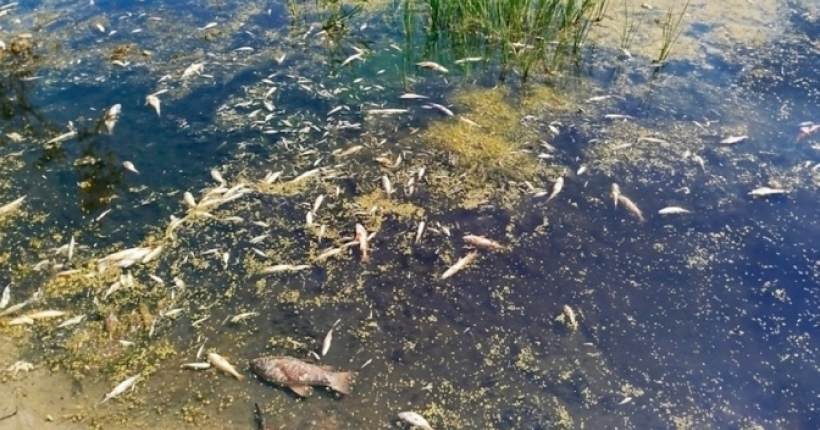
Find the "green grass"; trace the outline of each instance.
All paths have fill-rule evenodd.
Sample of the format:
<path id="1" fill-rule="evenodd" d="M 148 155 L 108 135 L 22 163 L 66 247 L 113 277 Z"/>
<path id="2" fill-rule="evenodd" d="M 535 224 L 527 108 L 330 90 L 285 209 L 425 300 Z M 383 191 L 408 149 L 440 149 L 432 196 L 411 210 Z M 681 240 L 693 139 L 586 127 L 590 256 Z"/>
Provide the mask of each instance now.
<path id="1" fill-rule="evenodd" d="M 672 9 L 668 10 L 661 21 L 662 31 L 661 49 L 656 60 L 653 62 L 659 65 L 663 65 L 668 58 L 676 42 L 682 31 L 681 24 L 683 18 L 690 4 L 690 0 L 687 0 L 677 16 Z"/>
<path id="2" fill-rule="evenodd" d="M 412 21 L 420 23 L 427 39 L 428 48 L 447 42 L 454 54 L 465 56 L 480 56 L 499 61 L 501 68 L 501 77 L 514 70 L 525 79 L 533 72 L 551 73 L 579 59 L 582 54 L 584 43 L 592 25 L 601 19 L 606 10 L 608 0 L 403 0 L 405 36 L 410 37 L 407 15 L 413 15 Z M 412 26 L 415 31 L 419 26 Z"/>

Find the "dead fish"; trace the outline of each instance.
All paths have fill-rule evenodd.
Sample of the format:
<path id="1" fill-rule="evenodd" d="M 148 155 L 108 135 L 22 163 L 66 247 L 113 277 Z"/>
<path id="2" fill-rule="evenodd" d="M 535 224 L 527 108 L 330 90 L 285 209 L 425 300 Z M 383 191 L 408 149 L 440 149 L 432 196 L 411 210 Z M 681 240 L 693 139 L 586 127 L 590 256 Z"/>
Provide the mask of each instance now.
<path id="1" fill-rule="evenodd" d="M 395 190 L 393 189 L 392 184 L 388 176 L 384 174 L 381 178 L 382 186 L 385 191 L 388 195 L 392 194 Z"/>
<path id="2" fill-rule="evenodd" d="M 459 116 L 459 120 L 460 120 L 473 127 L 481 128 L 481 126 L 479 124 L 472 120 L 463 116 Z"/>
<path id="3" fill-rule="evenodd" d="M 730 145 L 739 143 L 744 141 L 748 139 L 748 136 L 744 135 L 740 136 L 730 136 L 720 141 L 721 144 Z"/>
<path id="4" fill-rule="evenodd" d="M 299 175 L 290 181 L 291 183 L 295 183 L 300 181 L 311 177 L 319 173 L 320 169 L 316 168 L 305 172 Z"/>
<path id="5" fill-rule="evenodd" d="M 215 22 L 211 22 L 202 27 L 199 27 L 198 30 L 206 30 L 214 27 L 218 25 L 219 24 Z"/>
<path id="6" fill-rule="evenodd" d="M 40 311 L 32 313 L 27 315 L 30 319 L 36 320 L 52 318 L 63 316 L 68 313 L 64 311 L 54 310 L 43 310 L 45 311 Z"/>
<path id="7" fill-rule="evenodd" d="M 211 364 L 206 362 L 194 362 L 190 363 L 185 363 L 180 366 L 185 369 L 196 370 L 205 370 L 211 368 Z"/>
<path id="8" fill-rule="evenodd" d="M 9 307 L 1 312 L 0 311 L 0 316 L 3 316 L 10 315 L 16 312 L 29 304 L 28 300 L 16 304 Z"/>
<path id="9" fill-rule="evenodd" d="M 312 226 L 314 221 L 314 216 L 313 212 L 308 211 L 306 214 L 306 225 L 308 226 Z"/>
<path id="10" fill-rule="evenodd" d="M 418 226 L 414 242 L 416 244 L 420 241 L 425 230 L 426 224 L 424 221 L 421 221 Z"/>
<path id="11" fill-rule="evenodd" d="M 440 104 L 434 103 L 430 103 L 424 106 L 430 108 L 435 108 L 443 113 L 448 116 L 454 116 L 454 114 L 451 110 L 444 106 Z"/>
<path id="12" fill-rule="evenodd" d="M 564 184 L 564 180 L 563 177 L 558 177 L 553 185 L 553 187 L 552 192 L 546 201 L 547 203 L 557 196 L 560 192 L 562 189 Z"/>
<path id="13" fill-rule="evenodd" d="M 322 343 L 321 356 L 323 357 L 326 355 L 330 348 L 333 336 L 333 331 L 337 325 L 342 321 L 339 318 L 332 326 L 329 330 L 324 338 Z"/>
<path id="14" fill-rule="evenodd" d="M 612 197 L 615 208 L 617 208 L 620 195 L 620 189 L 618 185 L 619 184 L 613 183 L 611 187 L 611 197 Z"/>
<path id="15" fill-rule="evenodd" d="M 215 353 L 209 353 L 207 357 L 209 363 L 218 369 L 235 377 L 237 380 L 242 381 L 244 380 L 244 376 L 238 373 L 236 370 L 229 362 L 219 355 Z"/>
<path id="16" fill-rule="evenodd" d="M 314 261 L 321 261 L 336 255 L 340 254 L 343 250 L 343 248 L 338 247 L 340 248 L 333 248 L 326 251 L 325 251 L 316 257 L 315 256 Z"/>
<path id="17" fill-rule="evenodd" d="M 24 325 L 32 325 L 34 322 L 34 320 L 28 316 L 20 316 L 9 321 L 8 324 L 9 326 Z"/>
<path id="18" fill-rule="evenodd" d="M 495 241 L 482 236 L 472 235 L 465 235 L 463 238 L 464 241 L 469 244 L 478 248 L 482 248 L 498 250 L 507 250 L 508 248 Z"/>
<path id="19" fill-rule="evenodd" d="M 355 227 L 355 233 L 354 242 L 358 242 L 361 255 L 362 262 L 366 262 L 370 260 L 369 259 L 368 232 L 362 224 L 357 223 Z"/>
<path id="20" fill-rule="evenodd" d="M 446 279 L 454 275 L 461 270 L 471 263 L 476 259 L 478 255 L 478 251 L 473 251 L 462 257 L 454 264 L 443 273 L 441 277 L 442 280 Z"/>
<path id="21" fill-rule="evenodd" d="M 146 104 L 149 105 L 154 108 L 154 109 L 158 116 L 160 116 L 161 111 L 160 104 L 160 100 L 157 96 L 152 94 L 153 95 L 150 95 L 146 96 Z"/>
<path id="22" fill-rule="evenodd" d="M 258 275 L 267 275 L 276 273 L 287 272 L 294 272 L 311 268 L 311 265 L 300 265 L 284 264 L 281 264 L 273 266 L 260 270 L 262 271 L 257 272 Z"/>
<path id="23" fill-rule="evenodd" d="M 626 397 L 618 403 L 619 406 L 624 405 L 631 402 L 633 400 L 632 397 Z"/>
<path id="24" fill-rule="evenodd" d="M 140 376 L 139 374 L 126 379 L 119 383 L 111 392 L 107 393 L 103 399 L 100 404 L 101 404 L 120 395 L 130 388 L 132 388 L 137 380 L 138 380 Z"/>
<path id="25" fill-rule="evenodd" d="M 479 62 L 484 60 L 484 58 L 482 57 L 466 57 L 454 61 L 455 64 L 462 64 L 466 63 Z"/>
<path id="26" fill-rule="evenodd" d="M 422 95 L 413 93 L 406 93 L 401 95 L 399 98 L 402 99 L 427 99 L 430 97 Z"/>
<path id="27" fill-rule="evenodd" d="M 578 326 L 576 315 L 573 309 L 568 305 L 564 305 L 562 314 L 556 318 L 557 321 L 565 323 L 572 331 L 577 330 Z"/>
<path id="28" fill-rule="evenodd" d="M 79 315 L 66 320 L 61 323 L 56 327 L 58 328 L 63 328 L 79 324 L 80 323 L 85 320 L 86 316 L 84 313 L 83 315 Z"/>
<path id="29" fill-rule="evenodd" d="M 312 211 L 315 215 L 322 203 L 325 197 L 323 193 L 317 197 L 313 205 Z"/>
<path id="30" fill-rule="evenodd" d="M 352 55 L 347 58 L 341 63 L 341 67 L 343 67 L 355 60 L 360 60 L 364 61 L 362 57 L 363 53 L 364 52 L 359 52 L 357 53 Z"/>
<path id="31" fill-rule="evenodd" d="M 260 315 L 259 314 L 258 312 L 244 312 L 228 318 L 232 324 L 237 324 L 250 318 L 256 316 Z"/>
<path id="32" fill-rule="evenodd" d="M 419 428 L 425 430 L 433 430 L 430 424 L 424 417 L 419 414 L 415 412 L 409 411 L 398 413 L 399 420 L 400 419 L 411 426 Z"/>
<path id="33" fill-rule="evenodd" d="M 342 157 L 346 156 L 351 155 L 358 152 L 364 148 L 364 146 L 362 145 L 356 145 L 341 151 L 337 153 L 336 154 L 334 150 L 334 155 L 338 157 Z"/>
<path id="34" fill-rule="evenodd" d="M 409 110 L 407 109 L 371 109 L 365 112 L 366 114 L 375 115 L 389 115 L 405 113 L 409 112 Z"/>
<path id="35" fill-rule="evenodd" d="M 675 206 L 670 206 L 662 209 L 657 212 L 662 215 L 679 214 L 688 214 L 692 212 L 688 210 L 681 207 Z"/>
<path id="36" fill-rule="evenodd" d="M 421 68 L 431 70 L 442 73 L 448 73 L 448 69 L 442 66 L 437 63 L 430 61 L 422 61 L 415 64 Z"/>
<path id="37" fill-rule="evenodd" d="M 120 116 L 121 112 L 121 104 L 115 104 L 104 113 L 103 121 L 109 135 L 112 134 L 116 124 Z"/>
<path id="38" fill-rule="evenodd" d="M 196 74 L 197 75 L 201 74 L 204 69 L 204 63 L 193 63 L 185 69 L 181 77 L 183 80 L 191 77 Z"/>
<path id="39" fill-rule="evenodd" d="M 197 204 L 192 194 L 191 193 L 186 191 L 183 195 L 183 200 L 189 207 L 193 208 L 197 207 Z"/>
<path id="40" fill-rule="evenodd" d="M 787 190 L 779 188 L 772 188 L 763 186 L 765 187 L 760 187 L 755 189 L 748 193 L 750 195 L 754 197 L 767 197 L 775 195 L 781 195 L 787 193 Z"/>
<path id="41" fill-rule="evenodd" d="M 133 163 L 129 161 L 124 161 L 122 164 L 125 169 L 135 173 L 139 174 L 139 171 L 138 171 Z"/>
<path id="42" fill-rule="evenodd" d="M 627 197 L 621 194 L 618 198 L 618 200 L 625 208 L 636 216 L 641 222 L 645 221 L 644 217 L 643 217 L 642 213 L 635 203 L 633 202 Z"/>
<path id="43" fill-rule="evenodd" d="M 71 261 L 74 253 L 75 244 L 75 240 L 74 236 L 72 236 L 69 244 L 68 253 L 68 261 Z"/>
<path id="44" fill-rule="evenodd" d="M 345 371 L 338 372 L 329 370 L 324 367 L 320 367 L 289 356 L 266 356 L 252 360 L 250 364 L 252 371 L 261 378 L 267 381 L 290 389 L 299 396 L 304 397 L 309 396 L 312 386 L 326 386 L 342 394 L 349 394 L 351 390 L 351 381 L 355 374 L 353 372 Z"/>
<path id="45" fill-rule="evenodd" d="M 577 170 L 576 175 L 580 176 L 581 175 L 587 171 L 587 166 L 583 165 Z"/>
<path id="46" fill-rule="evenodd" d="M 11 213 L 21 206 L 26 197 L 25 195 L 17 199 L 0 207 L 0 217 Z"/>
<path id="47" fill-rule="evenodd" d="M 0 297 L 0 310 L 5 309 L 8 305 L 10 302 L 11 297 L 10 294 L 10 287 L 11 283 L 4 288 L 4 289 L 2 293 L 2 297 Z"/>

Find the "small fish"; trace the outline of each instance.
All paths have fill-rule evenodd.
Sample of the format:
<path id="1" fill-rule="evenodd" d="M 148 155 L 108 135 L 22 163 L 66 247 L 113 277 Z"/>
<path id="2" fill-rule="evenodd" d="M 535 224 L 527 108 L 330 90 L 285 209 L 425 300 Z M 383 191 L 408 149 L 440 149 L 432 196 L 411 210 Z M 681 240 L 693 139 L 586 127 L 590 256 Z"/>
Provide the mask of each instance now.
<path id="1" fill-rule="evenodd" d="M 583 165 L 577 170 L 576 175 L 580 176 L 581 175 L 587 171 L 587 166 Z"/>
<path id="2" fill-rule="evenodd" d="M 34 322 L 34 320 L 28 316 L 20 316 L 9 321 L 8 324 L 9 326 L 24 325 L 32 325 Z"/>
<path id="3" fill-rule="evenodd" d="M 236 370 L 229 362 L 219 355 L 215 353 L 209 353 L 207 357 L 209 363 L 218 369 L 235 377 L 237 380 L 242 381 L 244 380 L 244 376 L 237 372 Z"/>
<path id="4" fill-rule="evenodd" d="M 766 197 L 775 195 L 779 195 L 787 193 L 787 190 L 779 188 L 772 188 L 763 186 L 765 187 L 760 187 L 755 189 L 748 193 L 750 195 L 754 197 Z"/>
<path id="5" fill-rule="evenodd" d="M 449 73 L 448 69 L 442 66 L 437 63 L 430 61 L 422 61 L 415 64 L 418 66 L 418 67 L 442 73 Z"/>
<path id="6" fill-rule="evenodd" d="M 211 364 L 206 362 L 193 362 L 189 363 L 185 363 L 180 366 L 185 369 L 196 370 L 205 370 L 211 368 Z"/>
<path id="7" fill-rule="evenodd" d="M 101 404 L 120 395 L 130 388 L 134 386 L 135 382 L 139 379 L 140 375 L 137 374 L 119 383 L 111 392 L 107 393 L 101 403 Z"/>
<path id="8" fill-rule="evenodd" d="M 350 385 L 355 373 L 346 371 L 338 372 L 329 370 L 324 367 L 320 367 L 289 356 L 267 356 L 253 359 L 250 363 L 252 371 L 261 378 L 269 382 L 288 388 L 301 397 L 309 396 L 312 386 L 326 386 L 342 394 L 348 394 L 352 391 Z"/>
<path id="9" fill-rule="evenodd" d="M 681 207 L 675 206 L 670 206 L 662 209 L 657 212 L 662 215 L 679 214 L 688 214 L 692 212 L 688 210 Z"/>
<path id="10" fill-rule="evenodd" d="M 232 317 L 229 317 L 231 323 L 237 324 L 250 318 L 259 315 L 258 312 L 245 312 L 236 315 Z"/>
<path id="11" fill-rule="evenodd" d="M 79 324 L 80 323 L 85 320 L 86 316 L 84 313 L 83 315 L 79 315 L 66 320 L 61 323 L 56 327 L 58 328 L 63 328 Z"/>
<path id="12" fill-rule="evenodd" d="M 258 275 L 266 275 L 283 272 L 292 272 L 309 269 L 312 266 L 308 265 L 300 265 L 284 264 L 281 264 L 273 266 L 260 270 L 262 271 L 257 272 Z"/>
<path id="13" fill-rule="evenodd" d="M 343 250 L 343 248 L 332 248 L 322 253 L 316 257 L 315 256 L 314 261 L 321 261 L 336 255 L 340 254 Z"/>
<path id="14" fill-rule="evenodd" d="M 197 204 L 192 194 L 191 193 L 186 191 L 183 195 L 183 200 L 189 207 L 193 208 L 197 207 Z"/>
<path id="15" fill-rule="evenodd" d="M 620 197 L 620 189 L 618 185 L 619 184 L 613 183 L 611 187 L 611 196 L 613 200 L 616 209 L 618 205 L 618 201 Z"/>
<path id="16" fill-rule="evenodd" d="M 484 60 L 484 58 L 482 57 L 466 57 L 454 61 L 455 64 L 462 64 L 466 63 L 479 62 Z"/>
<path id="17" fill-rule="evenodd" d="M 355 227 L 355 233 L 354 242 L 358 242 L 361 255 L 362 262 L 367 262 L 369 259 L 368 233 L 364 226 L 358 223 L 357 223 Z"/>
<path id="18" fill-rule="evenodd" d="M 98 31 L 102 33 L 105 33 L 106 29 L 105 28 L 102 24 L 96 23 L 95 26 Z"/>
<path id="19" fill-rule="evenodd" d="M 736 144 L 744 141 L 748 139 L 748 136 L 744 135 L 740 136 L 730 136 L 720 141 L 721 144 L 728 145 Z"/>
<path id="20" fill-rule="evenodd" d="M 641 222 L 645 221 L 641 211 L 634 202 L 633 202 L 627 197 L 622 194 L 618 196 L 618 200 L 625 208 L 636 216 Z"/>
<path id="21" fill-rule="evenodd" d="M 0 217 L 11 213 L 21 206 L 26 197 L 25 195 L 17 199 L 0 207 Z"/>
<path id="22" fill-rule="evenodd" d="M 314 222 L 314 213 L 309 211 L 309 212 L 306 213 L 306 225 L 308 226 L 312 226 Z"/>
<path id="23" fill-rule="evenodd" d="M 577 329 L 578 325 L 576 315 L 573 309 L 568 305 L 564 305 L 562 313 L 560 316 L 555 319 L 558 321 L 563 322 L 573 331 Z"/>
<path id="24" fill-rule="evenodd" d="M 478 248 L 482 248 L 498 250 L 507 250 L 508 248 L 495 241 L 482 236 L 472 235 L 465 235 L 463 238 L 464 241 L 469 244 Z"/>
<path id="25" fill-rule="evenodd" d="M 54 310 L 44 310 L 36 312 L 27 315 L 30 319 L 36 320 L 52 318 L 63 316 L 68 313 L 64 311 Z"/>
<path id="26" fill-rule="evenodd" d="M 135 173 L 139 174 L 139 171 L 138 171 L 133 163 L 129 161 L 124 161 L 122 164 L 125 169 Z"/>
<path id="27" fill-rule="evenodd" d="M 72 261 L 71 260 L 73 256 L 75 245 L 75 241 L 74 236 L 72 236 L 69 244 L 68 253 L 68 261 Z"/>
<path id="28" fill-rule="evenodd" d="M 315 215 L 322 203 L 325 197 L 323 193 L 317 197 L 313 205 L 312 211 Z"/>
<path id="29" fill-rule="evenodd" d="M 626 397 L 618 403 L 619 406 L 624 405 L 631 402 L 633 400 L 632 397 Z"/>
<path id="30" fill-rule="evenodd" d="M 430 424 L 424 417 L 419 414 L 415 412 L 409 411 L 398 413 L 399 419 L 412 426 L 425 430 L 433 430 Z"/>
<path id="31" fill-rule="evenodd" d="M 371 109 L 365 112 L 366 114 L 375 115 L 388 115 L 406 113 L 410 111 L 407 109 Z"/>
<path id="32" fill-rule="evenodd" d="M 388 176 L 384 174 L 381 178 L 382 186 L 385 191 L 388 195 L 388 196 L 394 192 L 395 191 L 392 186 L 391 182 Z"/>
<path id="33" fill-rule="evenodd" d="M 553 188 L 551 193 L 546 201 L 547 202 L 551 201 L 554 198 L 559 194 L 562 189 L 564 185 L 564 181 L 563 177 L 558 177 L 553 185 Z"/>
<path id="34" fill-rule="evenodd" d="M 341 322 L 341 318 L 334 323 L 325 336 L 322 343 L 321 356 L 323 357 L 326 355 L 330 348 L 333 336 L 333 331 L 337 325 Z"/>
<path id="35" fill-rule="evenodd" d="M 196 74 L 197 75 L 201 74 L 204 69 L 204 63 L 193 63 L 185 69 L 181 77 L 184 80 Z"/>
<path id="36" fill-rule="evenodd" d="M 429 99 L 429 97 L 427 96 L 422 95 L 413 93 L 406 93 L 401 95 L 399 98 L 402 99 Z"/>
<path id="37" fill-rule="evenodd" d="M 305 172 L 299 175 L 290 181 L 291 183 L 295 183 L 313 176 L 319 173 L 320 169 L 316 168 L 318 169 L 313 169 Z"/>
<path id="38" fill-rule="evenodd" d="M 160 104 L 160 100 L 157 96 L 152 94 L 153 95 L 150 95 L 146 96 L 146 104 L 149 105 L 154 108 L 154 109 L 158 116 L 160 116 L 161 111 Z"/>
<path id="39" fill-rule="evenodd" d="M 199 27 L 198 30 L 203 31 L 201 30 L 206 30 L 217 26 L 219 24 L 215 22 L 211 22 L 202 27 Z"/>
<path id="40" fill-rule="evenodd" d="M 472 120 L 463 116 L 459 116 L 459 120 L 473 127 L 482 128 L 479 124 Z"/>
<path id="41" fill-rule="evenodd" d="M 443 113 L 448 116 L 454 116 L 454 114 L 451 110 L 444 106 L 440 104 L 434 103 L 429 103 L 427 106 L 434 108 L 442 112 Z"/>
<path id="42" fill-rule="evenodd" d="M 0 310 L 6 308 L 10 302 L 11 298 L 11 293 L 10 289 L 11 283 L 4 288 L 4 289 L 0 298 Z"/>
<path id="43" fill-rule="evenodd" d="M 117 122 L 121 113 L 121 104 L 115 104 L 104 113 L 103 121 L 109 135 L 113 134 L 114 129 Z"/>
<path id="44" fill-rule="evenodd" d="M 425 221 L 421 221 L 418 226 L 415 238 L 414 243 L 419 243 L 425 230 L 426 225 Z"/>
<path id="45" fill-rule="evenodd" d="M 476 259 L 478 255 L 478 251 L 472 251 L 460 259 L 443 273 L 441 277 L 442 280 L 446 279 L 454 275 L 461 270 L 471 263 Z"/>

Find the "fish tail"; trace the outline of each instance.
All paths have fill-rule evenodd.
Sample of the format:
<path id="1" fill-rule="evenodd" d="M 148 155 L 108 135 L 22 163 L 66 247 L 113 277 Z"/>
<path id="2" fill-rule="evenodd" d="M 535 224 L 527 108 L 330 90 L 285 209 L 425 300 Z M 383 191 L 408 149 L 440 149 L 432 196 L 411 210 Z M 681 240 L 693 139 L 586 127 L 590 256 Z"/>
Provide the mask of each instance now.
<path id="1" fill-rule="evenodd" d="M 343 394 L 348 394 L 351 392 L 351 388 L 350 384 L 355 374 L 354 372 L 337 372 L 332 374 L 330 386 L 333 390 Z"/>

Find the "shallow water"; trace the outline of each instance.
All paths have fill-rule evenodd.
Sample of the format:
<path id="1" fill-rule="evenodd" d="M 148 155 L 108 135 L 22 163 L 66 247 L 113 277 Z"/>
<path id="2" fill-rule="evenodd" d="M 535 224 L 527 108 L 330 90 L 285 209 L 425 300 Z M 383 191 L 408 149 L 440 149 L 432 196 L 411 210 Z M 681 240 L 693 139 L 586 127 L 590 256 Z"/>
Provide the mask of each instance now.
<path id="1" fill-rule="evenodd" d="M 0 422 L 0 428 L 63 427 L 253 428 L 253 404 L 258 402 L 275 428 L 396 428 L 398 411 L 417 410 L 436 428 L 558 429 L 568 428 L 815 428 L 817 401 L 817 273 L 817 135 L 797 141 L 798 123 L 819 117 L 813 69 L 818 63 L 816 10 L 768 1 L 726 19 L 711 5 L 692 5 L 680 45 L 661 69 L 650 63 L 654 29 L 640 32 L 630 61 L 619 59 L 617 36 L 601 37 L 622 21 L 618 3 L 612 4 L 578 70 L 522 82 L 516 71 L 499 72 L 498 57 L 462 66 L 454 63 L 463 56 L 487 56 L 486 46 L 453 46 L 424 34 L 420 23 L 404 38 L 399 5 L 379 2 L 359 11 L 354 4 L 119 2 L 22 4 L 0 19 L 0 37 L 10 49 L 14 35 L 32 31 L 34 57 L 0 52 L 9 76 L 2 81 L 2 203 L 28 195 L 20 211 L 0 219 L 6 282 L 12 282 L 12 305 L 44 288 L 44 302 L 27 309 L 61 309 L 89 318 L 67 330 L 54 328 L 62 319 L 21 327 L 2 326 L 4 367 L 23 359 L 36 368 L 3 377 L 21 414 Z M 306 400 L 250 376 L 245 363 L 260 355 L 289 355 L 309 359 L 335 320 L 340 319 L 325 364 L 358 372 L 352 395 L 342 397 L 319 388 Z M 554 158 L 505 170 L 504 162 L 476 165 L 459 148 L 441 149 L 427 129 L 459 122 L 417 101 L 397 98 L 412 91 L 482 124 L 487 136 L 515 136 L 514 156 L 536 157 L 542 140 L 557 148 Z M 98 271 L 97 260 L 119 249 L 162 245 L 160 261 L 125 269 L 137 283 L 106 295 L 120 270 Z M 181 203 L 186 190 L 198 201 L 218 184 L 208 173 L 219 169 L 229 187 L 246 182 L 251 192 L 204 215 Z M 481 251 L 476 262 L 448 280 L 440 274 L 466 252 L 463 234 L 483 234 L 510 247 L 509 251 Z M 203 345 L 231 361 L 249 380 L 239 382 L 219 371 L 181 371 Z M 312 258 L 351 237 L 357 221 L 375 233 L 368 263 L 354 246 L 322 263 Z M 99 407 L 99 400 L 119 381 L 136 374 L 143 375 L 135 390 Z M 284 182 L 317 166 L 327 170 L 299 184 L 261 182 L 267 172 L 283 171 Z M 643 212 L 643 223 L 609 197 L 613 181 Z M 254 274 L 265 266 L 311 263 L 310 270 L 261 277 Z M 118 102 L 124 111 L 111 135 L 99 129 L 103 112 Z M 556 198 L 533 197 L 524 181 L 549 191 L 559 174 L 566 183 Z M 756 200 L 747 193 L 762 185 L 787 188 L 788 195 Z M 414 67 L 419 60 L 435 60 L 451 70 L 446 76 Z M 313 226 L 305 226 L 305 215 L 320 194 L 326 195 Z M 146 95 L 162 90 L 161 116 L 144 104 Z M 380 107 L 410 110 L 385 118 L 364 113 Z M 424 165 L 428 171 L 410 196 L 405 185 Z M 203 74 L 181 79 L 182 71 L 195 62 L 204 62 Z M 661 217 L 658 209 L 680 205 L 693 213 Z M 732 28 L 749 29 L 764 19 L 765 29 L 748 39 Z M 46 142 L 74 127 L 79 136 L 54 145 Z M 566 305 L 575 311 L 578 327 L 558 319 Z M 169 216 L 186 216 L 189 221 L 169 234 Z M 381 189 L 381 176 L 389 176 L 397 191 L 388 197 Z M 718 143 L 730 134 L 750 137 L 733 147 Z M 65 267 L 31 271 L 44 258 Z M 75 238 L 74 258 L 55 250 Z M 104 319 L 116 314 L 120 327 L 106 333 Z M 356 144 L 364 148 L 350 156 L 332 155 Z M 419 243 L 413 243 L 421 220 L 429 226 Z M 243 312 L 259 313 L 235 324 L 227 320 Z M 174 307 L 180 315 L 145 322 Z M 357 50 L 365 49 L 364 59 L 341 64 Z M 659 14 L 668 6 L 659 1 L 648 14 Z M 480 138 L 456 128 L 464 140 Z M 127 159 L 140 173 L 121 167 Z M 452 128 L 432 128 L 443 137 Z"/>

